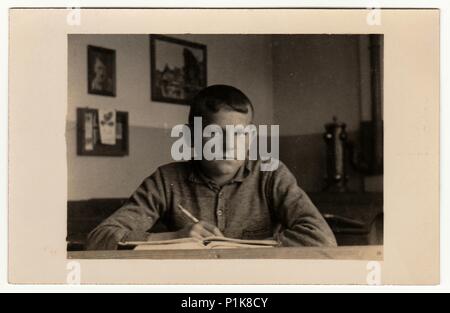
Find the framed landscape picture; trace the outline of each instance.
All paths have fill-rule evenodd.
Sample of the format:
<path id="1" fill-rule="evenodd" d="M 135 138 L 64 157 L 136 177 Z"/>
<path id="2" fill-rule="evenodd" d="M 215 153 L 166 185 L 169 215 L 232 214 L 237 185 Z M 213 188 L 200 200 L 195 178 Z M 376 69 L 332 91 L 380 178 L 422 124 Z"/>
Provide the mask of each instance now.
<path id="1" fill-rule="evenodd" d="M 114 50 L 91 46 L 88 46 L 88 93 L 91 94 L 115 97 L 116 95 L 116 54 Z"/>
<path id="2" fill-rule="evenodd" d="M 158 35 L 150 35 L 151 69 L 151 99 L 154 101 L 181 104 L 188 104 L 190 99 L 201 90 L 207 86 L 207 49 L 205 45 L 200 44 L 174 38 Z"/>

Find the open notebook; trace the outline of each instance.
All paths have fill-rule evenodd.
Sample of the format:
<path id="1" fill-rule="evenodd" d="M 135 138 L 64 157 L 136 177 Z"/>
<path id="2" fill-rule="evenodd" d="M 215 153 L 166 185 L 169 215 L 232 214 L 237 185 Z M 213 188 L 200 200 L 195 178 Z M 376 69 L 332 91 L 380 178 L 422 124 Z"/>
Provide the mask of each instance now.
<path id="1" fill-rule="evenodd" d="M 244 240 L 221 237 L 210 237 L 202 240 L 191 238 L 176 239 L 163 241 L 143 242 L 126 242 L 118 244 L 123 248 L 134 248 L 134 250 L 168 250 L 199 249 L 224 249 L 247 248 L 268 248 L 275 247 L 279 245 L 278 241 L 268 240 Z"/>

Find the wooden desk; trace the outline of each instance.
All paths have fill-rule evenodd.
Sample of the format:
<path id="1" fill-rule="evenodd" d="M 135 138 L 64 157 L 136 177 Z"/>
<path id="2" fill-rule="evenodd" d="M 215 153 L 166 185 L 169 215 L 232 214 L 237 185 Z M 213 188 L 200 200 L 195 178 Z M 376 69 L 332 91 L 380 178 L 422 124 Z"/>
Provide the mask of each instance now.
<path id="1" fill-rule="evenodd" d="M 172 250 L 150 251 L 92 251 L 68 252 L 69 259 L 133 259 L 312 259 L 335 260 L 368 260 L 379 261 L 383 260 L 383 246 L 366 246 L 362 247 L 354 246 L 350 247 L 326 248 L 272 248 L 250 249 L 202 250 Z"/>
<path id="2" fill-rule="evenodd" d="M 360 221 L 366 225 L 367 233 L 355 232 L 353 231 L 349 232 L 338 225 L 331 225 L 336 236 L 339 246 L 362 246 L 370 244 L 382 245 L 383 240 L 372 240 L 369 233 L 371 224 L 377 216 L 383 213 L 383 193 L 332 193 L 322 192 L 320 193 L 307 193 L 311 198 L 322 214 L 331 214 Z M 80 251 L 84 249 L 87 236 L 92 230 L 108 217 L 114 213 L 128 199 L 124 198 L 112 198 L 108 199 L 95 199 L 79 201 L 68 201 L 68 249 L 71 251 Z M 161 223 L 157 223 L 152 229 L 152 232 L 161 232 L 168 231 Z M 384 231 L 380 231 L 381 238 Z"/>

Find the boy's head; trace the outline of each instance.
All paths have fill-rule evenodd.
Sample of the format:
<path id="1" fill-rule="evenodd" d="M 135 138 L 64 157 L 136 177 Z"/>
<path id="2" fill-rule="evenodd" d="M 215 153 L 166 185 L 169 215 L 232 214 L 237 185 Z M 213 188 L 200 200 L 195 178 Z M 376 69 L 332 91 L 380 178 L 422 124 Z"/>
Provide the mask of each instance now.
<path id="1" fill-rule="evenodd" d="M 252 103 L 244 93 L 235 87 L 224 85 L 213 85 L 202 90 L 192 99 L 189 116 L 189 124 L 193 126 L 194 117 L 202 117 L 204 121 L 207 121 L 211 114 L 215 114 L 221 111 L 236 112 L 250 116 L 250 122 L 253 120 L 254 110 Z"/>
<path id="2" fill-rule="evenodd" d="M 229 134 L 225 134 L 226 126 L 231 125 L 235 126 L 239 125 L 246 126 L 252 123 L 254 115 L 254 109 L 252 104 L 248 97 L 241 91 L 237 88 L 225 85 L 215 85 L 206 88 L 198 93 L 192 101 L 189 116 L 189 124 L 193 129 L 194 121 L 194 117 L 202 117 L 203 121 L 203 127 L 213 124 L 222 128 L 224 136 Z M 202 167 L 207 170 L 208 174 L 214 177 L 225 175 L 234 175 L 245 162 L 245 160 L 220 160 L 208 161 L 202 158 Z M 203 144 L 209 140 L 209 138 L 204 138 Z M 229 138 L 223 141 L 225 146 L 225 142 L 231 139 Z"/>

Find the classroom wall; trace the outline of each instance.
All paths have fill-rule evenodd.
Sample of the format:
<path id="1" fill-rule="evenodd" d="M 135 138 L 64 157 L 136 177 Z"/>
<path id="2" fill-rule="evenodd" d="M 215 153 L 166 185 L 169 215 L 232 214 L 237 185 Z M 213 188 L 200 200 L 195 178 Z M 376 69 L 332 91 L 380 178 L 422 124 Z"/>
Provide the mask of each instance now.
<path id="1" fill-rule="evenodd" d="M 70 35 L 68 39 L 68 83 L 67 140 L 68 175 L 68 200 L 78 200 L 96 198 L 128 197 L 146 176 L 152 173 L 158 166 L 171 161 L 170 148 L 173 141 L 169 136 L 173 125 L 186 123 L 188 114 L 188 106 L 154 102 L 150 100 L 150 66 L 149 37 L 145 35 Z M 271 42 L 269 36 L 212 36 L 180 35 L 175 37 L 206 44 L 208 48 L 208 84 L 228 84 L 238 87 L 248 95 L 256 107 L 255 123 L 268 124 L 273 123 L 273 94 Z M 130 137 L 129 157 L 89 157 L 76 155 L 76 111 L 77 107 L 104 108 L 112 108 L 129 112 Z M 87 45 L 92 45 L 116 50 L 117 82 L 117 98 L 87 94 Z"/>
<path id="2" fill-rule="evenodd" d="M 285 162 L 297 178 L 300 186 L 308 191 L 321 191 L 324 186 L 326 151 L 323 136 L 325 130 L 324 125 L 332 121 L 334 115 L 340 121 L 347 124 L 347 131 L 351 140 L 357 140 L 357 133 L 361 119 L 361 97 L 367 94 L 361 95 L 360 82 L 360 45 L 358 36 L 296 35 L 273 36 L 274 102 L 274 122 L 280 124 L 280 159 Z M 359 174 L 350 171 L 350 179 L 349 185 L 352 191 L 360 191 L 362 182 Z M 369 53 L 368 49 L 363 49 L 364 53 Z"/>
<path id="3" fill-rule="evenodd" d="M 308 192 L 321 191 L 324 186 L 325 166 L 325 144 L 323 140 L 324 124 L 332 121 L 333 116 L 346 123 L 350 140 L 357 141 L 360 120 L 367 120 L 367 113 L 370 109 L 370 75 L 367 40 L 362 36 L 283 35 L 181 35 L 176 37 L 204 44 L 208 46 L 208 84 L 229 84 L 240 88 L 250 97 L 256 108 L 255 124 L 280 124 L 280 159 L 285 162 L 297 178 L 300 186 Z M 150 76 L 149 39 L 147 35 L 70 35 L 68 41 L 68 76 L 67 149 L 69 182 L 68 189 L 69 201 L 96 198 L 128 197 L 145 177 L 152 173 L 158 166 L 171 161 L 170 148 L 173 141 L 170 137 L 171 126 L 187 122 L 188 106 L 154 102 L 150 101 Z M 76 127 L 75 116 L 77 107 L 112 108 L 129 112 L 130 124 L 130 152 L 128 157 L 89 157 L 76 155 Z M 87 94 L 87 44 L 116 50 L 117 64 L 117 97 L 113 98 Z M 350 171 L 350 187 L 352 191 L 382 191 L 383 176 L 366 179 L 354 171 Z"/>

